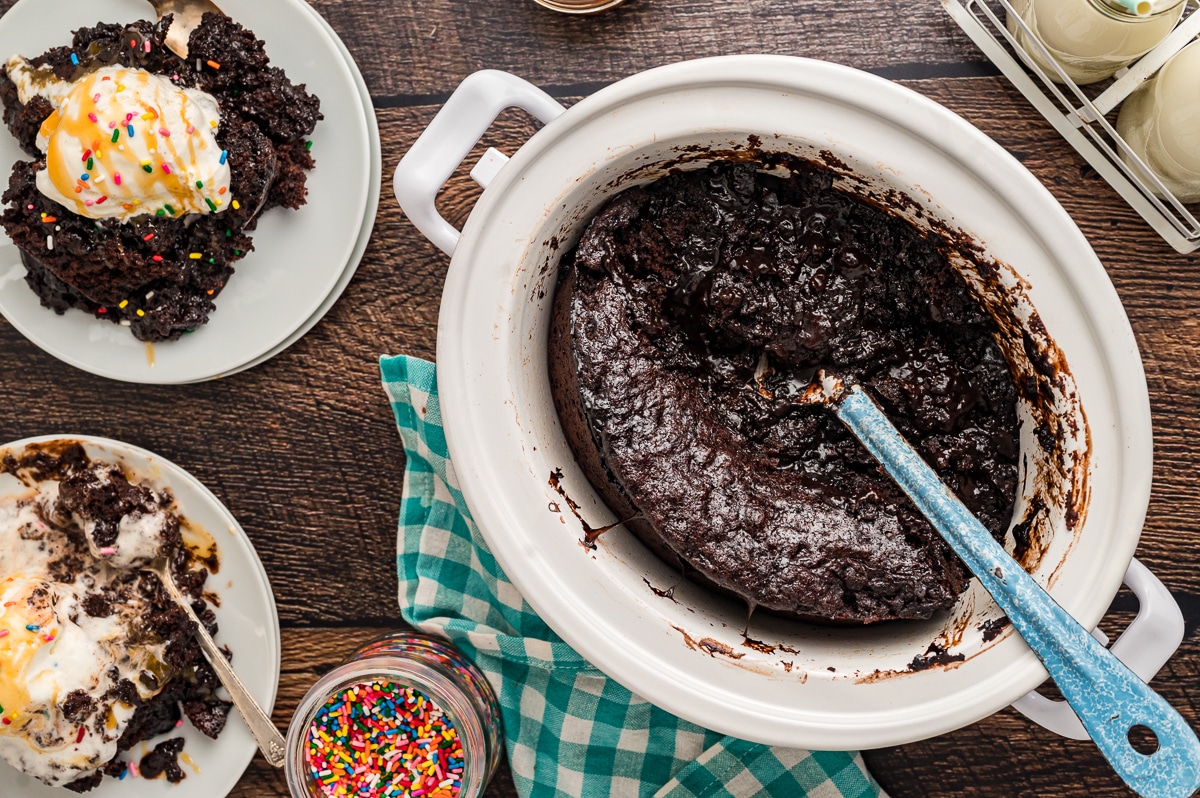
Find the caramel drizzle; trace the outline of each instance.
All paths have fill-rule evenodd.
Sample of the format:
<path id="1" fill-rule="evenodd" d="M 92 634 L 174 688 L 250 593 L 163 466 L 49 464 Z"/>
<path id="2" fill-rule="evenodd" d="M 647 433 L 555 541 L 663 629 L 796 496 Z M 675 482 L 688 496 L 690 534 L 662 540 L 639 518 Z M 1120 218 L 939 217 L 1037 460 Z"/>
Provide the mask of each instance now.
<path id="1" fill-rule="evenodd" d="M 120 204 L 130 213 L 148 197 L 168 198 L 176 213 L 209 212 L 205 196 L 216 196 L 217 185 L 206 190 L 195 187 L 196 171 L 201 152 L 210 149 L 206 136 L 194 124 L 191 98 L 181 90 L 170 87 L 181 96 L 178 120 L 170 120 L 138 97 L 152 96 L 151 79 L 160 79 L 143 70 L 122 70 L 108 73 L 98 72 L 78 81 L 58 108 L 43 123 L 39 135 L 47 140 L 47 175 L 59 192 L 74 200 L 77 214 L 93 217 L 90 208 L 102 201 Z M 128 93 L 129 101 L 122 104 L 120 95 Z M 134 137 L 128 134 L 129 125 L 134 128 Z M 92 159 L 92 168 L 87 168 L 88 156 Z M 160 135 L 160 129 L 167 130 L 170 135 Z M 119 140 L 111 141 L 114 130 Z M 213 199 L 218 208 L 224 202 Z"/>

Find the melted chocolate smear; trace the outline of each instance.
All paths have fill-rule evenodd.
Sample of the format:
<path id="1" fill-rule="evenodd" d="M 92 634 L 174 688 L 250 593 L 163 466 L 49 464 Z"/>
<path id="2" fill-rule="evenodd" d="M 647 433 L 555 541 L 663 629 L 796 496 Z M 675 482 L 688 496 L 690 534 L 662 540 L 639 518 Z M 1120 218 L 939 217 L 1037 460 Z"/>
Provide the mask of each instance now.
<path id="1" fill-rule="evenodd" d="M 673 585 L 665 590 L 655 588 L 644 576 L 642 580 L 657 597 L 666 598 L 677 604 L 678 602 L 674 596 L 674 590 L 677 585 Z"/>
<path id="2" fill-rule="evenodd" d="M 779 646 L 769 644 L 744 635 L 743 645 L 765 654 L 770 654 L 775 652 Z"/>
<path id="3" fill-rule="evenodd" d="M 722 642 L 707 637 L 699 640 L 697 644 L 699 648 L 707 653 L 711 656 L 720 655 L 728 657 L 736 660 L 742 658 L 746 655 L 741 652 L 736 652 L 728 645 Z"/>
<path id="4" fill-rule="evenodd" d="M 1045 512 L 1045 506 L 1041 496 L 1035 496 L 1029 504 L 1021 521 L 1013 526 L 1012 531 L 1014 542 L 1013 558 L 1024 566 L 1028 567 L 1026 560 L 1033 546 L 1033 526 L 1039 515 Z"/>
<path id="5" fill-rule="evenodd" d="M 556 468 L 550 475 L 548 484 L 560 495 L 583 528 L 584 536 L 580 542 L 583 547 L 594 551 L 597 547 L 596 541 L 603 533 L 628 522 L 639 516 L 633 516 L 599 528 L 594 528 L 583 518 L 580 507 L 566 492 L 562 484 L 563 474 L 560 468 Z M 553 502 L 550 506 L 551 512 L 562 512 Z"/>
<path id="6" fill-rule="evenodd" d="M 909 665 L 909 670 L 915 672 L 922 671 L 935 666 L 941 666 L 964 661 L 966 656 L 962 653 L 951 654 L 936 642 L 931 644 L 925 654 L 915 657 Z"/>
<path id="7" fill-rule="evenodd" d="M 601 461 L 665 546 L 715 585 L 771 611 L 849 623 L 928 617 L 951 606 L 970 576 L 942 540 L 860 445 L 826 410 L 797 403 L 814 368 L 825 367 L 861 382 L 939 475 L 998 539 L 1009 524 L 1017 486 L 1017 391 L 997 341 L 998 329 L 941 250 L 945 242 L 836 189 L 830 171 L 792 162 L 790 177 L 774 176 L 765 156 L 760 163 L 719 163 L 622 192 L 595 217 L 564 264 L 574 269 L 570 327 L 581 400 Z"/>
<path id="8" fill-rule="evenodd" d="M 983 642 L 989 642 L 995 639 L 1006 628 L 1012 624 L 1008 617 L 1003 616 L 983 622 L 978 628 L 983 634 Z"/>
<path id="9" fill-rule="evenodd" d="M 91 462 L 81 444 L 71 441 L 55 441 L 28 445 L 20 458 L 16 458 L 9 454 L 4 456 L 0 463 L 0 473 L 8 473 L 21 480 L 24 484 L 32 486 L 38 482 L 49 480 L 60 480 L 70 473 L 87 468 Z"/>

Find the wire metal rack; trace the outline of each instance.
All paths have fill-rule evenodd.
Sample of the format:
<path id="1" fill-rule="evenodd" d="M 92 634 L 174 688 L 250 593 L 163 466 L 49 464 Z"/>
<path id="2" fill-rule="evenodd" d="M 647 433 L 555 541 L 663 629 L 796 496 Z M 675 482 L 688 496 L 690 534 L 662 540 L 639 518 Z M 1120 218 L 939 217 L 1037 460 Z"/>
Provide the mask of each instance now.
<path id="1" fill-rule="evenodd" d="M 1087 92 L 1069 78 L 1007 0 L 941 0 L 946 11 L 1007 78 L 1115 190 L 1174 248 L 1183 254 L 1200 250 L 1200 224 L 1193 210 L 1181 203 L 1118 133 L 1107 117 L 1140 85 L 1155 74 L 1176 53 L 1200 35 L 1200 15 L 1197 11 L 1197 0 L 1190 0 L 1183 20 L 1165 40 L 1135 63 L 1117 73 L 1115 80 L 1100 92 Z M 1036 62 L 1021 41 L 1036 49 Z M 1018 37 L 1009 28 L 1010 23 L 1025 35 Z M 1055 80 L 1038 62 L 1053 68 Z"/>

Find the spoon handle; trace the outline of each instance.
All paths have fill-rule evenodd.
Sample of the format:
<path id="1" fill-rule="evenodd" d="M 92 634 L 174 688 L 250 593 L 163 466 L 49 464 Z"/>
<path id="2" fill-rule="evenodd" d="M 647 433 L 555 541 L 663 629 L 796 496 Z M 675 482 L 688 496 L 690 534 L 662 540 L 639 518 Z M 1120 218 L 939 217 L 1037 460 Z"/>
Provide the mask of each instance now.
<path id="1" fill-rule="evenodd" d="M 177 588 L 165 565 L 161 570 L 154 571 L 170 595 L 196 625 L 196 636 L 203 651 L 245 722 L 267 762 L 277 768 L 283 767 L 285 758 L 285 740 L 263 710 L 251 695 L 192 609 L 190 600 Z"/>
<path id="2" fill-rule="evenodd" d="M 1109 763 L 1128 785 L 1145 798 L 1186 798 L 1200 788 L 1200 740 L 1179 714 L 1082 627 L 1010 557 L 905 440 L 865 392 L 855 386 L 834 405 L 839 418 L 881 464 L 985 587 L 1042 663 Z M 1157 738 L 1157 749 L 1149 755 L 1138 752 L 1127 737 L 1134 726 L 1148 727 Z"/>

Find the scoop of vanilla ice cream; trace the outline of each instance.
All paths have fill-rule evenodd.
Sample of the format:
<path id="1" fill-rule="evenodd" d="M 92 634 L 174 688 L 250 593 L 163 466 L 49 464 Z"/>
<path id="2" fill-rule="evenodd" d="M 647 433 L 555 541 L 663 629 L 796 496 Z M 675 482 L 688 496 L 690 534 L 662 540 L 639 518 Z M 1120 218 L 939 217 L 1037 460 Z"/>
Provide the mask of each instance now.
<path id="1" fill-rule="evenodd" d="M 127 645 L 129 630 L 117 614 L 102 618 L 89 617 L 80 606 L 82 591 L 78 585 L 56 583 L 40 577 L 17 574 L 0 582 L 0 739 L 0 756 L 21 770 L 52 786 L 65 784 L 91 772 L 114 757 L 118 741 L 134 711 L 134 706 L 103 698 L 120 680 L 136 674 L 150 654 L 146 652 L 132 660 Z"/>
<path id="2" fill-rule="evenodd" d="M 221 117 L 215 97 L 199 90 L 180 88 L 166 77 L 143 70 L 116 66 L 104 67 L 68 83 L 16 55 L 5 66 L 23 104 L 37 94 L 45 98 L 56 108 L 40 128 L 37 145 L 46 156 L 46 168 L 37 173 L 37 186 L 45 196 L 84 217 L 126 220 L 144 214 L 174 216 L 183 214 L 220 212 L 231 205 L 229 159 L 215 139 Z"/>
<path id="3" fill-rule="evenodd" d="M 97 770 L 117 755 L 117 742 L 127 729 L 135 711 L 133 692 L 144 701 L 156 696 L 177 674 L 166 661 L 166 642 L 151 634 L 144 621 L 153 609 L 142 579 L 155 580 L 152 575 L 130 574 L 125 566 L 179 544 L 178 519 L 168 512 L 169 498 L 159 491 L 128 480 L 118 465 L 93 461 L 58 479 L 41 479 L 34 485 L 14 473 L 27 487 L 0 495 L 0 758 L 51 786 L 68 784 Z M 84 527 L 98 520 L 103 526 L 104 540 L 112 542 L 99 556 L 89 556 L 96 543 Z"/>
<path id="4" fill-rule="evenodd" d="M 54 517 L 58 499 L 58 481 L 46 481 L 24 495 L 0 501 L 0 578 L 17 573 L 45 573 L 48 562 L 53 562 L 68 553 L 70 547 L 60 534 L 47 525 L 44 519 Z"/>
<path id="5" fill-rule="evenodd" d="M 117 541 L 113 547 L 116 551 L 112 556 L 106 557 L 98 551 L 93 551 L 93 555 L 106 559 L 113 566 L 124 569 L 144 566 L 157 557 L 167 553 L 165 540 L 170 517 L 161 507 L 155 507 L 146 512 L 138 511 L 122 517 L 119 523 Z"/>
<path id="6" fill-rule="evenodd" d="M 168 521 L 168 515 L 160 510 L 144 513 L 139 511 L 121 518 L 116 541 L 110 546 L 99 546 L 95 544 L 96 520 L 85 519 L 76 513 L 73 518 L 83 529 L 91 555 L 117 568 L 125 570 L 144 567 L 158 557 L 167 553 L 164 546 L 163 537 Z"/>
<path id="7" fill-rule="evenodd" d="M 144 567 L 157 557 L 167 555 L 180 543 L 178 520 L 162 506 L 162 497 L 147 487 L 130 484 L 118 467 L 97 463 L 68 477 L 58 488 L 59 499 L 54 511 L 69 513 L 72 521 L 82 530 L 91 555 L 115 568 L 131 569 Z"/>

